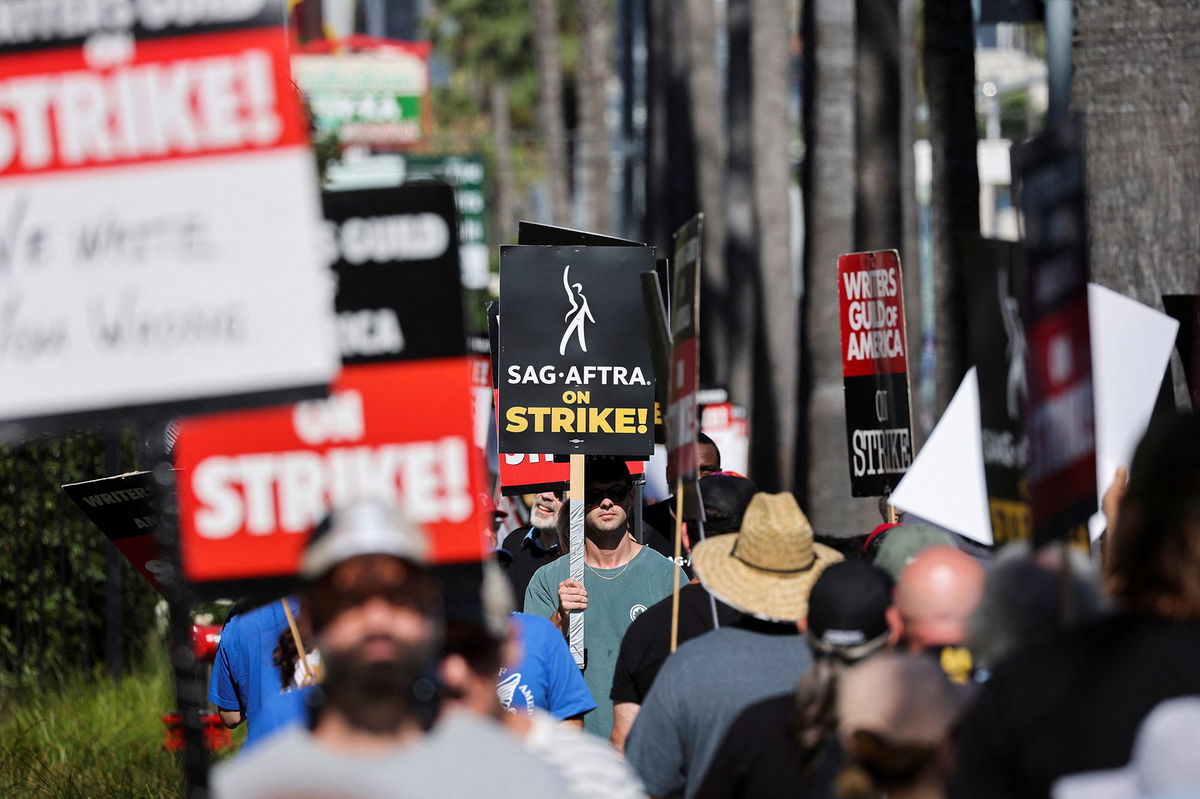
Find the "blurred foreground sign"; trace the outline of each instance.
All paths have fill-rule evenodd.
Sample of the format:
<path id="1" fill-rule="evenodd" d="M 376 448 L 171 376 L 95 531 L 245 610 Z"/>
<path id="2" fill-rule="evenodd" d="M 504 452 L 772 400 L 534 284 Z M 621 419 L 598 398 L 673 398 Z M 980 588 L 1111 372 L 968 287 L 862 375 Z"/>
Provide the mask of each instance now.
<path id="1" fill-rule="evenodd" d="M 1028 442 L 1028 477 L 1035 547 L 1060 539 L 1087 542 L 1087 521 L 1096 508 L 1096 423 L 1089 321 L 1087 227 L 1081 134 L 1077 125 L 1069 122 L 1013 146 L 1011 156 L 1025 225 L 1027 266 L 1022 295 L 1022 307 L 1028 353 L 1024 366 L 1028 402 L 1025 422 Z"/>
<path id="2" fill-rule="evenodd" d="M 63 489 L 88 518 L 139 572 L 161 593 L 162 588 L 155 573 L 158 563 L 158 548 L 153 535 L 158 518 L 156 499 L 157 488 L 150 473 L 143 470 L 79 483 L 63 485 Z"/>
<path id="3" fill-rule="evenodd" d="M 333 385 L 331 397 L 282 407 L 193 419 L 181 426 L 175 450 L 179 476 L 182 555 L 185 576 L 193 582 L 218 584 L 258 578 L 286 578 L 296 574 L 308 534 L 329 509 L 366 496 L 394 501 L 430 534 L 434 562 L 473 561 L 482 558 L 484 520 L 478 518 L 476 496 L 484 490 L 480 463 L 473 440 L 470 360 L 464 357 L 348 367 Z"/>
<path id="4" fill-rule="evenodd" d="M 882 496 L 898 484 L 912 461 L 912 443 L 903 288 L 898 252 L 889 250 L 841 255 L 838 259 L 838 288 L 841 324 L 841 341 L 852 496 Z"/>
<path id="5" fill-rule="evenodd" d="M 158 416 L 198 407 L 233 406 L 321 394 L 336 370 L 330 284 L 320 254 L 317 184 L 307 131 L 289 76 L 281 5 L 253 3 L 209 4 L 199 14 L 176 4 L 100 4 L 94 16 L 29 12 L 28 24 L 0 29 L 0 386 L 0 439 L 20 437 L 78 414 L 159 405 Z"/>

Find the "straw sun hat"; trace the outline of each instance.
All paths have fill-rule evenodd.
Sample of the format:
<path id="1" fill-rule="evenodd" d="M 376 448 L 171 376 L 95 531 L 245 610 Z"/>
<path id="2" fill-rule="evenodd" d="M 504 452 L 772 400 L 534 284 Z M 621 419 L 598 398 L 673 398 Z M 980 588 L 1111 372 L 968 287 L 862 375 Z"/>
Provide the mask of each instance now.
<path id="1" fill-rule="evenodd" d="M 841 554 L 829 547 L 815 543 L 811 525 L 790 493 L 771 494 L 757 493 L 746 510 L 740 532 L 710 538 L 697 544 L 692 553 L 692 563 L 703 585 L 717 598 L 736 609 L 767 621 L 792 622 L 806 616 L 810 589 L 826 567 L 843 559 Z"/>

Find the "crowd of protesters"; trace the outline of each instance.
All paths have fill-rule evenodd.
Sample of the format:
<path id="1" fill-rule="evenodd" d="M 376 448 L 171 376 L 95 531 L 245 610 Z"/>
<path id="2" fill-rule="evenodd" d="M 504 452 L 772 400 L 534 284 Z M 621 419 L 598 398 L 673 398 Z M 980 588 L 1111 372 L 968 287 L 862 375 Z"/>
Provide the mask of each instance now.
<path id="1" fill-rule="evenodd" d="M 1155 424 L 1104 500 L 1108 527 L 1095 554 L 1013 545 L 993 554 L 917 519 L 882 525 L 866 537 L 814 530 L 792 494 L 764 494 L 746 477 L 723 471 L 714 445 L 700 484 L 707 523 L 689 523 L 684 563 L 673 562 L 633 529 L 633 480 L 620 460 L 590 459 L 585 473 L 583 585 L 570 578 L 566 524 L 571 504 L 552 491 L 533 497 L 529 522 L 500 540 L 496 561 L 449 571 L 428 565 L 425 534 L 388 506 L 365 502 L 337 510 L 313 533 L 303 561 L 304 586 L 295 596 L 235 615 L 225 630 L 209 693 L 227 726 L 249 725 L 247 747 L 213 774 L 215 795 L 227 799 L 293 797 L 740 797 L 1012 797 L 1184 799 L 1200 791 L 1200 420 L 1182 415 Z M 573 612 L 586 610 L 586 660 L 580 671 L 565 639 Z M 674 527 L 673 502 L 647 513 L 663 536 Z"/>

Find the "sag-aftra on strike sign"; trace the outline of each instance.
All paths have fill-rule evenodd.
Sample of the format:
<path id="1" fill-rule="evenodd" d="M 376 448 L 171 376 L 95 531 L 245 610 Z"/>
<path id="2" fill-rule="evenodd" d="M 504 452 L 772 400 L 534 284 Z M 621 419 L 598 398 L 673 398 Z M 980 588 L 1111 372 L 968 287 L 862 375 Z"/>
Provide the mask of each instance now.
<path id="1" fill-rule="evenodd" d="M 640 273 L 655 270 L 654 249 L 641 247 L 537 246 L 508 246 L 501 249 L 498 382 L 499 452 L 607 455 L 630 457 L 650 456 L 653 448 L 654 412 L 654 376 L 648 341 L 647 319 L 640 289 Z"/>
<path id="2" fill-rule="evenodd" d="M 838 258 L 838 284 L 841 326 L 841 340 L 852 496 L 881 496 L 897 485 L 912 462 L 912 446 L 902 273 L 896 250 L 847 254 Z"/>

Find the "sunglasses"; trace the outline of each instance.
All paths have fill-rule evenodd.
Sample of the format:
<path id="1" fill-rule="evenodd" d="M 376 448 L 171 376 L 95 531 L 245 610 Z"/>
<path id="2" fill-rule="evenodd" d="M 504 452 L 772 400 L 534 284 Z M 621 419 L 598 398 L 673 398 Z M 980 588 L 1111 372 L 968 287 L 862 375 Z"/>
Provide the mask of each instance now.
<path id="1" fill-rule="evenodd" d="M 630 494 L 630 486 L 625 483 L 618 483 L 602 488 L 591 488 L 586 490 L 585 497 L 585 501 L 588 506 L 593 506 L 601 504 L 606 499 L 610 499 L 616 503 L 623 502 Z"/>

